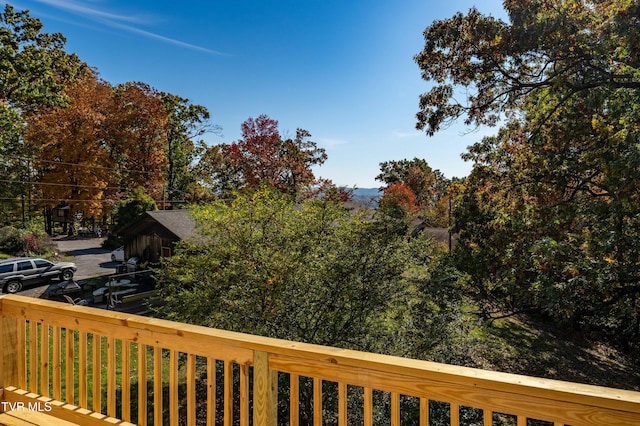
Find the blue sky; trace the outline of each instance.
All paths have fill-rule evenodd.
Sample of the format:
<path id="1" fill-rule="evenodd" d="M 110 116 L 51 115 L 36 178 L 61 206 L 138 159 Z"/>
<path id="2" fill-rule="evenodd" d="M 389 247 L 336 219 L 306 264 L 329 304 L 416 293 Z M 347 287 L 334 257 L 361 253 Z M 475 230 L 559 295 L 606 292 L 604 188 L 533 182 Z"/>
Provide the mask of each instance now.
<path id="1" fill-rule="evenodd" d="M 208 144 L 229 143 L 240 138 L 240 124 L 248 118 L 265 114 L 278 121 L 283 136 L 293 136 L 297 127 L 311 131 L 312 139 L 328 153 L 328 162 L 315 170 L 316 176 L 332 179 L 337 184 L 363 188 L 381 186 L 375 179 L 382 161 L 423 158 L 435 169 L 440 169 L 447 177 L 467 175 L 472 166 L 459 158 L 467 147 L 496 129 L 468 129 L 460 123 L 430 138 L 415 129 L 418 96 L 429 89 L 412 58 L 424 45 L 422 33 L 429 24 L 474 6 L 484 13 L 504 17 L 501 0 L 450 0 L 445 2 L 432 0 L 279 0 L 265 1 L 243 0 L 142 1 L 76 0 L 20 0 L 9 3 L 20 9 L 26 9 L 43 21 L 45 32 L 62 32 L 67 38 L 67 49 L 98 70 L 102 78 L 115 85 L 129 81 L 143 81 L 159 90 L 189 98 L 192 103 L 207 106 L 214 124 L 222 125 L 222 135 L 206 135 Z"/>

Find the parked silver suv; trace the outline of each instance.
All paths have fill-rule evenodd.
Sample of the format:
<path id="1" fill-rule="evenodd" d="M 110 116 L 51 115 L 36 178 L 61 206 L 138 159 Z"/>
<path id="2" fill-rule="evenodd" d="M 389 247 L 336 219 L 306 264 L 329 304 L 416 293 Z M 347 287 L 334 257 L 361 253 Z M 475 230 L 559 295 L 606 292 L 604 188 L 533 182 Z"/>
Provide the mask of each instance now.
<path id="1" fill-rule="evenodd" d="M 62 281 L 72 280 L 74 273 L 77 269 L 75 263 L 69 262 L 59 262 L 55 263 L 39 258 L 20 257 L 22 258 L 15 258 L 0 260 L 0 288 L 6 293 L 15 293 L 21 290 L 25 286 L 49 282 L 51 279 L 58 278 Z"/>

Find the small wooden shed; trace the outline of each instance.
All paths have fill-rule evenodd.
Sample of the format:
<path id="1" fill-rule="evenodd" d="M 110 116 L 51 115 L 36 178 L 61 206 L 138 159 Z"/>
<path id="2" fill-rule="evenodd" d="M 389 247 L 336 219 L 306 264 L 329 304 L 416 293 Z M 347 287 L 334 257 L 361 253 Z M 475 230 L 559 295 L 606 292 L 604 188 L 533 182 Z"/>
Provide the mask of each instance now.
<path id="1" fill-rule="evenodd" d="M 136 221 L 117 232 L 124 238 L 124 246 L 125 260 L 135 256 L 142 262 L 147 261 L 156 262 L 162 257 L 172 256 L 177 242 L 191 238 L 196 235 L 196 224 L 189 210 L 183 209 L 181 210 L 167 210 L 149 211 Z"/>

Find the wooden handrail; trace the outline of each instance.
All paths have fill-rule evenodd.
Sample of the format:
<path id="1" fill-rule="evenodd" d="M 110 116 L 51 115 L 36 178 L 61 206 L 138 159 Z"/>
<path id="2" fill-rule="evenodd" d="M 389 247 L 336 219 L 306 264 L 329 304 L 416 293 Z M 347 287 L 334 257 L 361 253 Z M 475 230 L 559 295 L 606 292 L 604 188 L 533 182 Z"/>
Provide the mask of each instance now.
<path id="1" fill-rule="evenodd" d="M 199 414 L 213 426 L 216 414 L 228 426 L 235 420 L 246 426 L 252 414 L 254 425 L 275 425 L 277 416 L 289 416 L 292 424 L 299 424 L 304 397 L 314 405 L 310 414 L 317 425 L 332 409 L 339 424 L 346 424 L 347 418 L 355 415 L 369 425 L 375 412 L 385 412 L 374 406 L 376 402 L 387 405 L 392 425 L 399 424 L 402 413 L 407 410 L 403 402 L 406 395 L 417 399 L 414 409 L 422 424 L 428 425 L 429 408 L 433 401 L 447 403 L 451 424 L 457 424 L 463 406 L 481 409 L 485 426 L 493 424 L 494 412 L 517 416 L 518 425 L 525 425 L 527 418 L 574 425 L 640 425 L 640 393 L 636 392 L 475 369 L 262 337 L 91 308 L 11 295 L 0 296 L 0 323 L 2 328 L 0 385 L 3 401 L 55 400 L 53 414 L 72 421 L 83 415 L 97 423 L 121 421 L 145 424 L 151 417 L 157 425 L 164 416 L 170 424 L 177 424 L 178 416 L 185 416 L 189 424 L 195 424 Z M 278 402 L 278 390 L 289 399 L 286 403 Z M 163 406 L 163 395 L 169 395 L 167 406 Z M 354 415 L 350 405 L 361 406 Z"/>

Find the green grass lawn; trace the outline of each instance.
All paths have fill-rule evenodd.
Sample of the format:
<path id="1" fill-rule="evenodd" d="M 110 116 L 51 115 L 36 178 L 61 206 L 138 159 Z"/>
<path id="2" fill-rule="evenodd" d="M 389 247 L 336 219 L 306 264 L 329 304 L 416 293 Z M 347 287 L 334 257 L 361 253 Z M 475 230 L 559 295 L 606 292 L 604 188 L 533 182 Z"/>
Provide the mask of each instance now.
<path id="1" fill-rule="evenodd" d="M 523 315 L 519 315 L 471 326 L 467 337 L 468 353 L 474 367 L 539 377 L 631 390 L 640 391 L 640 354 L 625 353 L 604 342 L 588 339 L 569 329 L 558 328 L 549 322 Z"/>
<path id="2" fill-rule="evenodd" d="M 67 330 L 61 330 L 60 337 L 60 357 L 61 361 L 60 382 L 60 399 L 66 401 L 67 386 L 73 385 L 74 404 L 79 406 L 80 390 L 80 381 L 85 380 L 87 391 L 87 408 L 92 409 L 94 397 L 101 397 L 101 412 L 107 415 L 107 384 L 108 376 L 107 363 L 108 355 L 107 338 L 88 334 L 87 339 L 86 361 L 87 369 L 87 374 L 85 378 L 79 377 L 80 361 L 79 332 L 75 331 L 68 335 L 73 335 L 74 371 L 74 376 L 72 385 L 66 381 L 67 366 L 64 361 L 67 355 L 66 339 L 68 334 Z M 129 361 L 130 369 L 126 372 L 122 371 L 123 342 L 115 338 L 116 364 L 116 386 L 117 416 L 122 416 L 121 398 L 123 379 L 125 373 L 129 378 L 130 410 L 133 422 L 137 421 L 139 371 L 138 370 L 138 352 L 140 345 L 133 343 L 129 343 Z M 149 420 L 149 424 L 153 424 L 154 384 L 154 348 L 146 346 L 147 409 Z M 168 412 L 169 381 L 170 371 L 169 351 L 165 349 L 162 354 L 163 406 L 166 416 Z M 178 384 L 182 398 L 184 398 L 186 386 L 186 354 L 179 354 Z M 54 396 L 54 378 L 53 368 L 49 368 L 47 372 L 49 376 L 49 387 L 45 392 L 40 388 L 41 370 L 38 371 L 37 384 L 37 393 Z M 94 369 L 93 348 L 97 341 L 96 337 L 100 337 L 100 365 Z M 53 338 L 53 329 L 49 328 L 49 355 L 48 364 L 52 367 L 54 363 L 53 356 L 54 349 Z M 100 372 L 100 389 L 95 396 L 92 391 L 94 374 L 96 370 Z M 205 358 L 197 357 L 196 378 L 207 367 Z M 39 349 L 42 336 L 42 328 L 38 326 L 36 340 Z M 26 361 L 28 384 L 31 380 L 29 369 L 30 356 L 28 352 Z M 30 328 L 27 326 L 27 343 L 29 338 Z M 41 363 L 40 354 L 38 352 L 38 363 Z"/>

